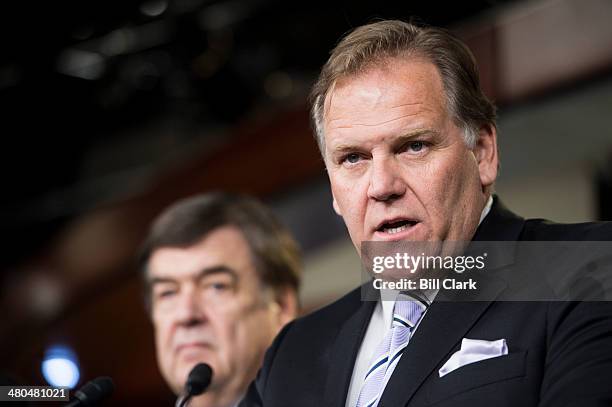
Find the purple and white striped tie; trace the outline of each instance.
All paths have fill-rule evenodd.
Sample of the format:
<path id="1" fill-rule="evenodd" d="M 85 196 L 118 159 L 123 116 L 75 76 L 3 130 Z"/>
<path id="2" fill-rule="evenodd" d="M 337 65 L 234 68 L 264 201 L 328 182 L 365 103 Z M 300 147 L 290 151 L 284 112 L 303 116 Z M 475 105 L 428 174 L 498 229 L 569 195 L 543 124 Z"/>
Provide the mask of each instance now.
<path id="1" fill-rule="evenodd" d="M 404 350 L 408 343 L 411 331 L 418 322 L 426 307 L 423 303 L 415 300 L 404 294 L 399 294 L 394 305 L 393 318 L 392 326 L 376 349 L 360 391 L 356 407 L 375 407 L 377 406 L 384 389 Z"/>

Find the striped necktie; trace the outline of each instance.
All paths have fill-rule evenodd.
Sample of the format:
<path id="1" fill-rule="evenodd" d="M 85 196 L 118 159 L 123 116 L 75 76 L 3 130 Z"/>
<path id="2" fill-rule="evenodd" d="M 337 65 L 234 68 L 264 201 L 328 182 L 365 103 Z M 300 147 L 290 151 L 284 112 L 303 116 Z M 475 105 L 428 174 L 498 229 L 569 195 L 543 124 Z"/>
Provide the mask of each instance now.
<path id="1" fill-rule="evenodd" d="M 426 309 L 426 305 L 419 301 L 414 300 L 405 294 L 399 294 L 394 305 L 393 318 L 392 326 L 376 349 L 360 391 L 356 407 L 376 407 L 386 385 L 402 354 L 408 343 L 412 329 L 416 326 L 421 316 Z"/>

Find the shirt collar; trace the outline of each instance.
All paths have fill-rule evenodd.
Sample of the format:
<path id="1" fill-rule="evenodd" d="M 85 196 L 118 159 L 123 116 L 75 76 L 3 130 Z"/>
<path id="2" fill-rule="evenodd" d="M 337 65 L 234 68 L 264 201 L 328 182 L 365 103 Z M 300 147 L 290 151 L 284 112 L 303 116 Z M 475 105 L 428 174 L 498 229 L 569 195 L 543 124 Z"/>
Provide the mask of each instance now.
<path id="1" fill-rule="evenodd" d="M 493 202 L 493 200 L 492 195 L 490 195 L 485 206 L 482 211 L 481 214 L 479 222 L 478 226 L 479 225 L 480 225 L 486 216 L 487 216 L 491 209 Z"/>

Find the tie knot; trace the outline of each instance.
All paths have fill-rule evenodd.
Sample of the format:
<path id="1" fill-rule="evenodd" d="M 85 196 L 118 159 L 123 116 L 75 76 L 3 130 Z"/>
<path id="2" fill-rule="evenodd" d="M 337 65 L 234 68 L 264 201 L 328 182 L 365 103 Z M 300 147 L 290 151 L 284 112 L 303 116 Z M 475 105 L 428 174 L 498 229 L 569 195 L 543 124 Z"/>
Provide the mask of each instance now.
<path id="1" fill-rule="evenodd" d="M 393 316 L 393 326 L 402 326 L 408 328 L 413 328 L 418 322 L 427 307 L 421 302 L 405 294 L 398 294 L 394 307 Z"/>

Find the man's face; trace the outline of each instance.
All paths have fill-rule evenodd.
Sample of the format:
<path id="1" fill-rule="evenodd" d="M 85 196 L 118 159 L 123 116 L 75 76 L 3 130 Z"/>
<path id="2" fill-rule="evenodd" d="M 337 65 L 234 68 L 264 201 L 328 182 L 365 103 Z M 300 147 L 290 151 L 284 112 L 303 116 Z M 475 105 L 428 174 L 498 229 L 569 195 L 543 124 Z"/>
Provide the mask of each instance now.
<path id="1" fill-rule="evenodd" d="M 282 311 L 269 290 L 262 287 L 253 262 L 250 249 L 242 233 L 235 227 L 225 226 L 214 230 L 196 244 L 187 248 L 159 248 L 153 252 L 148 265 L 148 278 L 151 284 L 152 312 L 158 361 L 163 376 L 175 393 L 182 392 L 189 371 L 199 362 L 205 362 L 213 368 L 213 380 L 206 395 L 218 393 L 220 398 L 232 398 L 240 396 L 254 377 L 260 365 L 265 351 L 282 325 L 283 319 Z"/>
<path id="2" fill-rule="evenodd" d="M 358 251 L 362 241 L 390 241 L 405 240 L 418 241 L 471 240 L 487 198 L 484 189 L 495 181 L 497 164 L 495 129 L 487 128 L 481 129 L 476 147 L 470 150 L 463 140 L 463 130 L 458 127 L 447 110 L 441 77 L 434 65 L 424 60 L 407 61 L 394 58 L 382 69 L 376 68 L 338 82 L 326 100 L 325 131 L 325 159 L 331 184 L 335 210 L 343 217 L 352 240 Z"/>

